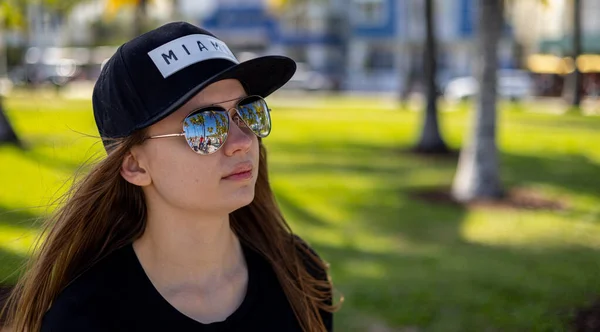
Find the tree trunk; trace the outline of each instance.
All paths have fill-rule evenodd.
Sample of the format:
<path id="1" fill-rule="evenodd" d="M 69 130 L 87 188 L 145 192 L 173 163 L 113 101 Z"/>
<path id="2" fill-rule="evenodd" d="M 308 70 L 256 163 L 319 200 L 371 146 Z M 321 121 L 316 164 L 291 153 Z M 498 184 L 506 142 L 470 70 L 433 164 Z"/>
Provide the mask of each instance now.
<path id="1" fill-rule="evenodd" d="M 466 141 L 460 155 L 457 172 L 454 181 L 452 191 L 454 198 L 460 201 L 468 201 L 476 199 L 494 199 L 501 198 L 503 194 L 499 176 L 498 153 L 496 143 L 496 104 L 497 96 L 496 87 L 498 63 L 497 50 L 502 28 L 503 14 L 503 0 L 481 0 L 478 2 L 479 30 L 476 49 L 477 59 L 476 78 L 480 87 L 480 92 L 478 98 L 473 120 L 473 129 Z"/>
<path id="2" fill-rule="evenodd" d="M 180 0 L 172 0 L 171 3 L 172 7 L 172 11 L 171 20 L 175 21 L 182 20 L 182 15 L 180 7 L 181 7 L 181 3 Z"/>
<path id="3" fill-rule="evenodd" d="M 0 19 L 0 78 L 9 76 L 8 75 L 8 59 L 7 44 L 5 40 L 4 34 L 6 30 L 6 28 L 3 23 L 3 19 Z"/>
<path id="4" fill-rule="evenodd" d="M 134 37 L 138 36 L 146 32 L 147 24 L 147 8 L 148 0 L 137 0 L 139 1 L 136 6 L 135 10 L 134 29 Z"/>
<path id="5" fill-rule="evenodd" d="M 416 64 L 416 55 L 412 48 L 409 51 L 408 60 L 409 64 L 407 70 L 404 71 L 400 70 L 400 82 L 403 82 L 399 90 L 399 100 L 404 106 L 408 107 L 410 100 L 410 96 L 414 86 L 416 85 L 417 78 L 417 71 L 415 70 Z M 399 60 L 397 65 L 400 66 Z"/>
<path id="6" fill-rule="evenodd" d="M 578 59 L 582 52 L 582 48 L 581 39 L 582 33 L 581 29 L 582 25 L 581 18 L 581 0 L 574 0 L 573 3 L 573 40 L 572 39 L 573 46 L 573 59 Z M 576 65 L 573 75 L 572 86 L 571 90 L 573 94 L 572 97 L 572 106 L 576 108 L 580 108 L 582 93 L 582 75 L 578 67 Z"/>
<path id="7" fill-rule="evenodd" d="M 11 125 L 8 119 L 5 114 L 3 108 L 2 101 L 0 98 L 0 143 L 12 143 L 21 146 L 21 143 Z"/>
<path id="8" fill-rule="evenodd" d="M 426 39 L 424 68 L 426 89 L 426 109 L 424 113 L 424 121 L 420 139 L 415 149 L 416 152 L 425 153 L 445 153 L 450 152 L 440 134 L 438 121 L 437 98 L 436 75 L 436 43 L 434 21 L 434 0 L 425 0 Z"/>

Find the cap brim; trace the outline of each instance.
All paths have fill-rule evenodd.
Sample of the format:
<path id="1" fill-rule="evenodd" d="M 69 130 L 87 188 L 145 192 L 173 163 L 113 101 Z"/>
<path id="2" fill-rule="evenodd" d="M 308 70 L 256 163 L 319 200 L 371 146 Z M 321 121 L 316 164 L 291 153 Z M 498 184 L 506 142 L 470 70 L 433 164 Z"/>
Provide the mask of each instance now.
<path id="1" fill-rule="evenodd" d="M 272 55 L 255 58 L 232 66 L 217 74 L 196 86 L 181 97 L 164 110 L 145 122 L 136 126 L 136 130 L 145 128 L 163 119 L 181 107 L 200 91 L 209 85 L 225 79 L 235 79 L 239 80 L 245 89 L 248 95 L 257 95 L 266 97 L 280 88 L 289 81 L 296 71 L 296 63 L 290 58 L 283 56 Z"/>

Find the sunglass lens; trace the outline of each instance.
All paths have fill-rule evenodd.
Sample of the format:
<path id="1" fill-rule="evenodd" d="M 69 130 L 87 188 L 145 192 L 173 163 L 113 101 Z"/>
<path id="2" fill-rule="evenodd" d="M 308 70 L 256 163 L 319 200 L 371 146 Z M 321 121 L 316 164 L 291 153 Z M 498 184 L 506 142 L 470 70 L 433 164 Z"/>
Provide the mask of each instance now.
<path id="1" fill-rule="evenodd" d="M 229 125 L 227 113 L 221 111 L 205 110 L 190 115 L 184 119 L 183 126 L 185 137 L 190 147 L 197 153 L 205 155 L 216 152 L 225 142 L 227 138 Z"/>
<path id="2" fill-rule="evenodd" d="M 263 98 L 256 96 L 251 96 L 242 100 L 238 105 L 238 113 L 244 122 L 252 131 L 256 136 L 263 138 L 268 136 L 271 130 L 271 124 L 269 110 L 267 105 Z"/>

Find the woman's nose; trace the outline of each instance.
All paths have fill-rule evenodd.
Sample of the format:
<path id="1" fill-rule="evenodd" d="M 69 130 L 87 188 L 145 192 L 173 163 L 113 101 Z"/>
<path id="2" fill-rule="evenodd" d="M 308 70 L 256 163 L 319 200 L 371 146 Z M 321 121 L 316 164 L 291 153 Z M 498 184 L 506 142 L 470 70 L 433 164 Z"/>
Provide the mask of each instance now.
<path id="1" fill-rule="evenodd" d="M 242 130 L 235 120 L 231 116 L 228 137 L 224 147 L 224 151 L 226 155 L 231 156 L 235 154 L 240 152 L 245 153 L 249 151 L 251 147 L 252 143 L 252 133 L 248 133 Z M 244 125 L 243 123 L 239 125 Z"/>

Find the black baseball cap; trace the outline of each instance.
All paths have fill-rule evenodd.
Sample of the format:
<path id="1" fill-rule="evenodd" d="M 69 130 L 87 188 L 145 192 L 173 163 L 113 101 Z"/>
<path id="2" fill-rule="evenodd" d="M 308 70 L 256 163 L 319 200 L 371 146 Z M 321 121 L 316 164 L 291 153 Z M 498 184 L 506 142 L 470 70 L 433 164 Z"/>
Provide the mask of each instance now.
<path id="1" fill-rule="evenodd" d="M 95 85 L 92 98 L 94 117 L 102 139 L 127 137 L 135 131 L 149 126 L 161 120 L 183 105 L 202 89 L 215 82 L 225 79 L 238 79 L 248 94 L 266 97 L 285 84 L 295 74 L 296 64 L 292 59 L 284 56 L 263 56 L 240 63 L 224 42 L 206 30 L 186 22 L 172 22 L 137 37 L 120 46 L 113 56 L 106 62 Z"/>

